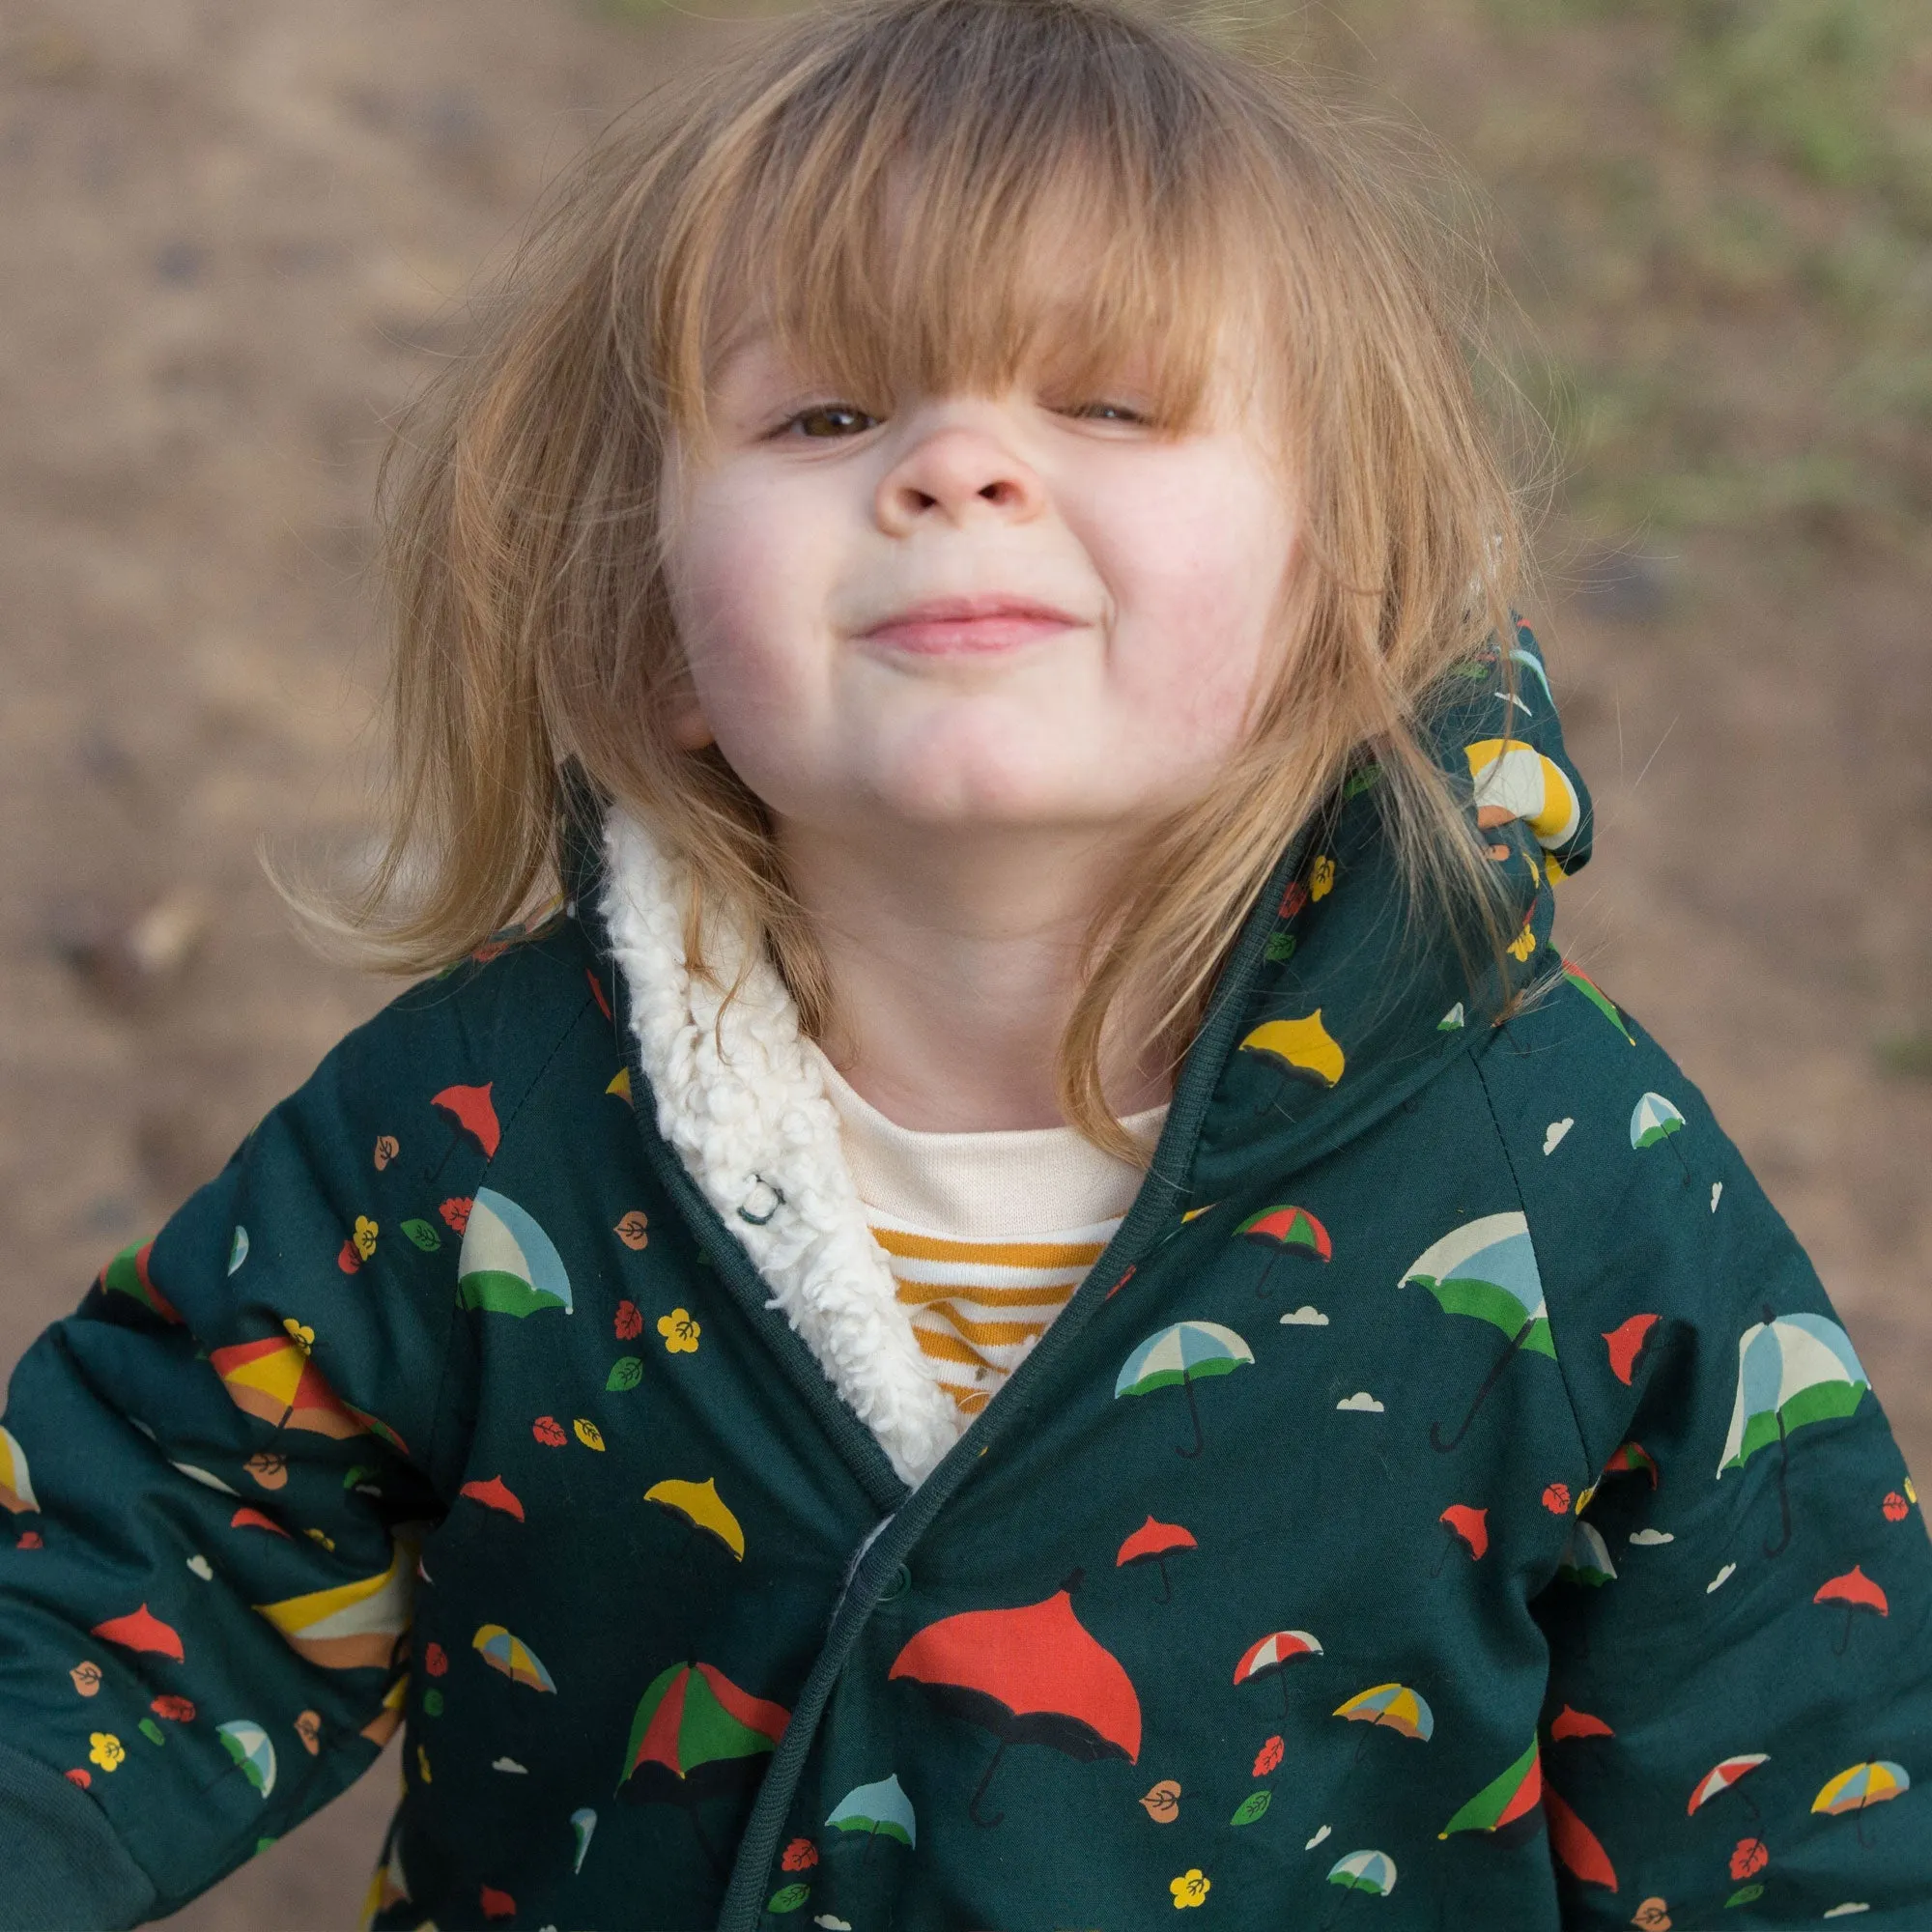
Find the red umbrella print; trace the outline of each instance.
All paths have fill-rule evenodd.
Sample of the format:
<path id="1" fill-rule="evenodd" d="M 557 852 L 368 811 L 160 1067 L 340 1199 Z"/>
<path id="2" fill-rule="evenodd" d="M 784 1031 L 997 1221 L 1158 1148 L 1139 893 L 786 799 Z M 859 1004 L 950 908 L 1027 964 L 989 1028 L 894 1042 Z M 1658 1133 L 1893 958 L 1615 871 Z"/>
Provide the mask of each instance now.
<path id="1" fill-rule="evenodd" d="M 1332 1240 L 1322 1223 L 1309 1211 L 1293 1204 L 1268 1208 L 1243 1221 L 1235 1231 L 1235 1236 L 1268 1247 L 1268 1261 L 1255 1288 L 1256 1299 L 1265 1299 L 1267 1283 L 1274 1267 L 1284 1253 L 1292 1252 L 1309 1260 L 1326 1263 L 1332 1259 Z"/>
<path id="2" fill-rule="evenodd" d="M 1238 1685 L 1271 1674 L 1280 1678 L 1284 1720 L 1289 1715 L 1285 1671 L 1288 1665 L 1300 1658 L 1323 1655 L 1322 1646 L 1312 1634 L 1304 1631 L 1282 1630 L 1268 1634 L 1248 1648 L 1235 1666 L 1233 1681 Z"/>
<path id="3" fill-rule="evenodd" d="M 1854 1615 L 1860 1607 L 1872 1611 L 1882 1618 L 1889 1616 L 1889 1603 L 1884 1589 L 1864 1576 L 1860 1566 L 1855 1565 L 1851 1571 L 1830 1579 L 1819 1588 L 1812 1601 L 1819 1604 L 1841 1603 L 1845 1607 L 1845 1621 L 1833 1648 L 1834 1656 L 1842 1656 L 1848 1646 Z"/>
<path id="4" fill-rule="evenodd" d="M 1450 1532 L 1431 1572 L 1432 1577 L 1439 1576 L 1443 1565 L 1459 1541 L 1467 1548 L 1472 1560 L 1480 1560 L 1487 1552 L 1489 1542 L 1486 1508 L 1461 1504 L 1451 1504 L 1441 1512 L 1438 1520 Z"/>
<path id="5" fill-rule="evenodd" d="M 1116 1558 L 1117 1568 L 1151 1562 L 1157 1564 L 1162 1579 L 1162 1594 L 1157 1601 L 1163 1604 L 1171 1602 L 1171 1589 L 1165 1561 L 1169 1554 L 1181 1549 L 1193 1549 L 1198 1547 L 1195 1537 L 1181 1525 L 1159 1522 L 1150 1514 L 1142 1527 L 1127 1537 L 1121 1546 Z"/>
<path id="6" fill-rule="evenodd" d="M 979 1806 L 1007 1747 L 1020 1744 L 1042 1744 L 1081 1763 L 1115 1757 L 1137 1762 L 1143 1722 L 1137 1693 L 1122 1663 L 1077 1621 L 1070 1597 L 1085 1576 L 1077 1568 L 1049 1599 L 1017 1608 L 959 1612 L 923 1627 L 902 1647 L 887 1675 L 919 1683 L 939 1709 L 991 1731 L 998 1745 L 968 1804 L 968 1817 L 984 1828 L 998 1825 L 1005 1812 L 981 1817 Z"/>
<path id="7" fill-rule="evenodd" d="M 447 1115 L 452 1122 L 451 1138 L 431 1173 L 440 1172 L 464 1133 L 468 1133 L 488 1160 L 495 1158 L 502 1134 L 492 1097 L 493 1081 L 479 1085 L 452 1085 L 432 1095 L 430 1104 Z"/>
<path id="8" fill-rule="evenodd" d="M 1750 1772 L 1768 1760 L 1768 1753 L 1744 1753 L 1725 1758 L 1708 1772 L 1692 1791 L 1687 1806 L 1687 1815 L 1693 1815 L 1704 1804 L 1723 1791 L 1736 1784 Z M 1758 1821 L 1760 1814 L 1749 1793 L 1741 1793 L 1752 1822 Z"/>

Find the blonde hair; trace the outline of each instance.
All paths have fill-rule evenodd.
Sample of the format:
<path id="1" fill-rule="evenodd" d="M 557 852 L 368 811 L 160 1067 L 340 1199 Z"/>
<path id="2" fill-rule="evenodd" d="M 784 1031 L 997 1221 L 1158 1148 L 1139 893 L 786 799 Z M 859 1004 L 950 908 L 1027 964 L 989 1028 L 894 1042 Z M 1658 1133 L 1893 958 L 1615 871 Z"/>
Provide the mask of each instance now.
<path id="1" fill-rule="evenodd" d="M 1096 1144 L 1143 1159 L 1102 1094 L 1102 1047 L 1124 1012 L 1148 1017 L 1177 1061 L 1194 1036 L 1222 958 L 1284 845 L 1367 754 L 1410 883 L 1478 905 L 1496 939 L 1492 873 L 1425 740 L 1431 689 L 1511 625 L 1510 593 L 1525 561 L 1519 502 L 1466 361 L 1489 284 L 1484 255 L 1431 211 L 1429 195 L 1450 177 L 1295 79 L 1101 0 L 877 0 L 794 19 L 608 136 L 558 186 L 465 355 L 419 399 L 384 466 L 384 538 L 397 640 L 389 701 L 396 746 L 386 850 L 370 885 L 332 916 L 377 964 L 413 972 L 458 958 L 556 884 L 572 758 L 598 793 L 634 809 L 689 869 L 688 945 L 701 966 L 705 921 L 719 912 L 745 923 L 780 967 L 814 1037 L 832 1016 L 811 925 L 786 886 L 766 810 L 715 751 L 680 751 L 668 728 L 689 688 L 659 565 L 670 448 L 704 440 L 708 371 L 753 302 L 785 346 L 857 400 L 1000 385 L 1044 349 L 1072 383 L 1152 350 L 1158 422 L 1179 431 L 1199 417 L 1221 326 L 1237 305 L 1259 320 L 1300 496 L 1301 555 L 1281 616 L 1280 670 L 1221 782 L 1148 838 L 1091 931 L 1084 984 L 1063 1040 L 1058 1085 L 1066 1119 Z M 1044 218 L 1072 213 L 1094 241 L 1072 308 L 1029 265 Z"/>

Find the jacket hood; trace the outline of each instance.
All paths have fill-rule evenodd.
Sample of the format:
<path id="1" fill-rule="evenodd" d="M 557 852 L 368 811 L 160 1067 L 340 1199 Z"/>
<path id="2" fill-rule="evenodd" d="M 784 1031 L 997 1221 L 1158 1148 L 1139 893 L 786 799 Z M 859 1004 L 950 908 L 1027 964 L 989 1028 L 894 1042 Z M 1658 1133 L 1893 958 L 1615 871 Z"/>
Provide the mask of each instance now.
<path id="1" fill-rule="evenodd" d="M 1412 891 L 1387 819 L 1380 769 L 1362 763 L 1328 809 L 1290 838 L 1230 956 L 1189 1056 L 1133 1219 L 1172 1219 L 1247 1185 L 1283 1180 L 1407 1102 L 1526 989 L 1552 917 L 1552 883 L 1588 860 L 1592 815 L 1587 791 L 1567 759 L 1542 652 L 1528 628 L 1520 626 L 1506 655 L 1493 646 L 1448 680 L 1430 714 L 1432 746 L 1473 818 L 1505 884 L 1504 914 L 1520 936 L 1500 970 L 1480 935 L 1457 932 L 1446 909 Z M 634 813 L 613 806 L 603 816 L 601 882 L 586 848 L 573 867 L 572 898 L 599 907 L 658 1131 L 773 1291 L 770 1300 L 815 1354 L 839 1394 L 874 1433 L 902 1481 L 917 1486 L 967 1426 L 922 1355 L 843 1160 L 837 1116 L 801 1036 L 796 1009 L 769 960 L 753 959 L 734 999 L 690 972 L 682 941 L 683 875 Z M 718 970 L 728 984 L 745 958 L 741 935 L 717 935 Z"/>

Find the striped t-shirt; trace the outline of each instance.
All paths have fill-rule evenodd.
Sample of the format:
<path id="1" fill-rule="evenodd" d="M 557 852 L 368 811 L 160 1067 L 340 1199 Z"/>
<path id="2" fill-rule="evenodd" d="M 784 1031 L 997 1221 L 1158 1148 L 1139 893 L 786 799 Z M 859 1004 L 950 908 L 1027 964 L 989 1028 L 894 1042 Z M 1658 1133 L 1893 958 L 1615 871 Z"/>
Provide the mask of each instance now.
<path id="1" fill-rule="evenodd" d="M 917 1342 L 959 1411 L 962 1430 L 1025 1357 L 1100 1255 L 1131 1203 L 1142 1179 L 1141 1169 L 1096 1149 L 1070 1127 L 976 1132 L 927 1132 L 902 1128 L 861 1097 L 820 1053 L 816 1057 L 839 1121 L 842 1144 L 872 1235 L 886 1254 Z M 1123 1124 L 1151 1145 L 1167 1112 L 1162 1106 L 1128 1118 Z"/>

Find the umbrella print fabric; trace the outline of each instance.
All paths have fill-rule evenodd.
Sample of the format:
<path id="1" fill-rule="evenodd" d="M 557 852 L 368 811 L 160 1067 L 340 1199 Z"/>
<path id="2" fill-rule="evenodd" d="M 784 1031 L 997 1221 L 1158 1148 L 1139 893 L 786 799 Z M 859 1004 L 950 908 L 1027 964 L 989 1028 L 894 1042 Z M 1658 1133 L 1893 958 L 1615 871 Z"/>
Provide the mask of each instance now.
<path id="1" fill-rule="evenodd" d="M 1563 979 L 1601 1012 L 1617 1030 L 1629 1044 L 1634 1047 L 1635 1041 L 1619 1009 L 1583 970 L 1567 959 L 1563 963 Z"/>
<path id="2" fill-rule="evenodd" d="M 649 1683 L 635 1712 L 619 1784 L 629 1802 L 701 1796 L 757 1781 L 765 1759 L 782 1734 L 790 1715 L 782 1706 L 746 1691 L 715 1665 L 700 1662 L 671 1664 Z"/>
<path id="3" fill-rule="evenodd" d="M 1869 1807 L 1897 1798 L 1910 1789 L 1911 1779 L 1903 1766 L 1889 1760 L 1857 1763 L 1826 1782 L 1811 1806 L 1811 1812 L 1837 1815 L 1856 1812 L 1860 1844 L 1866 1845 L 1864 1811 Z"/>
<path id="4" fill-rule="evenodd" d="M 32 1487 L 26 1455 L 16 1437 L 4 1427 L 0 1427 L 0 1505 L 14 1514 L 38 1511 L 39 1506 Z"/>
<path id="5" fill-rule="evenodd" d="M 472 1639 L 472 1645 L 490 1665 L 512 1681 L 541 1692 L 554 1693 L 556 1686 L 549 1671 L 529 1647 L 501 1625 L 487 1624 L 479 1627 Z"/>
<path id="6" fill-rule="evenodd" d="M 414 1552 L 401 1540 L 392 1543 L 390 1563 L 384 1572 L 281 1601 L 253 1606 L 275 1626 L 296 1652 L 316 1664 L 336 1669 L 387 1666 L 412 1620 Z"/>
<path id="7" fill-rule="evenodd" d="M 1837 1815 L 1894 1799 L 1910 1788 L 1911 1780 L 1903 1767 L 1891 1761 L 1880 1760 L 1856 1764 L 1828 1781 L 1812 1804 L 1812 1812 Z"/>
<path id="8" fill-rule="evenodd" d="M 827 1826 L 847 1833 L 866 1833 L 868 1855 L 871 1840 L 882 1835 L 912 1849 L 917 1843 L 915 1814 L 895 1773 L 883 1779 L 862 1785 L 848 1791 L 826 1819 Z"/>
<path id="9" fill-rule="evenodd" d="M 1460 1226 L 1425 1250 L 1403 1275 L 1398 1287 L 1425 1286 L 1447 1313 L 1469 1316 L 1491 1323 L 1510 1340 L 1479 1389 L 1463 1421 L 1452 1436 L 1443 1439 L 1439 1424 L 1432 1424 L 1431 1441 L 1439 1452 L 1455 1449 L 1492 1388 L 1519 1351 L 1556 1358 L 1538 1264 L 1524 1214 L 1520 1210 L 1480 1217 Z"/>
<path id="10" fill-rule="evenodd" d="M 968 1804 L 968 1814 L 979 1826 L 996 1826 L 1005 1813 L 984 1817 L 979 1809 L 994 1772 L 1010 1744 L 1042 1744 L 1080 1763 L 1115 1756 L 1137 1762 L 1143 1734 L 1139 1697 L 1122 1664 L 1079 1623 L 1070 1599 L 1082 1577 L 1077 1570 L 1054 1595 L 1028 1606 L 959 1612 L 923 1628 L 901 1648 L 887 1675 L 918 1682 L 939 1708 L 991 1732 L 998 1745 Z"/>
<path id="11" fill-rule="evenodd" d="M 1646 1149 L 1684 1129 L 1686 1122 L 1683 1115 L 1673 1103 L 1661 1094 L 1647 1092 L 1637 1100 L 1630 1123 L 1630 1142 L 1634 1150 Z"/>
<path id="12" fill-rule="evenodd" d="M 743 1529 L 736 1516 L 719 1496 L 713 1477 L 698 1483 L 675 1478 L 661 1480 L 644 1492 L 644 1500 L 658 1504 L 692 1526 L 709 1533 L 742 1562 L 746 1547 Z"/>
<path id="13" fill-rule="evenodd" d="M 1455 1833 L 1479 1831 L 1512 1839 L 1534 1832 L 1542 1797 L 1541 1756 L 1535 1736 L 1519 1758 L 1457 1810 L 1437 1836 L 1444 1839 Z"/>
<path id="14" fill-rule="evenodd" d="M 1372 1849 L 1350 1853 L 1330 1867 L 1326 1882 L 1349 1889 L 1365 1891 L 1377 1895 L 1387 1895 L 1396 1885 L 1396 1867 L 1392 1859 L 1380 1851 Z"/>
<path id="15" fill-rule="evenodd" d="M 1151 1562 L 1157 1566 L 1163 1582 L 1159 1603 L 1171 1602 L 1171 1589 L 1166 1565 L 1167 1556 L 1177 1551 L 1198 1548 L 1197 1540 L 1184 1526 L 1157 1521 L 1150 1513 L 1141 1528 L 1131 1533 L 1121 1545 L 1116 1557 L 1116 1568 Z"/>
<path id="16" fill-rule="evenodd" d="M 250 1720 L 240 1719 L 220 1723 L 215 1729 L 227 1752 L 264 1800 L 272 1792 L 276 1775 L 276 1759 L 272 1744 L 261 1725 Z"/>
<path id="17" fill-rule="evenodd" d="M 1317 1217 L 1300 1207 L 1286 1205 L 1267 1208 L 1242 1222 L 1235 1231 L 1236 1236 L 1261 1244 L 1269 1249 L 1267 1262 L 1255 1290 L 1257 1298 L 1264 1298 L 1267 1281 L 1281 1256 L 1290 1253 L 1324 1264 L 1332 1259 L 1332 1241 L 1326 1229 Z"/>
<path id="18" fill-rule="evenodd" d="M 1603 1536 L 1588 1522 L 1577 1520 L 1573 1524 L 1570 1539 L 1557 1566 L 1556 1576 L 1564 1580 L 1597 1587 L 1615 1579 L 1616 1573 Z"/>
<path id="19" fill-rule="evenodd" d="M 1767 1753 L 1744 1753 L 1725 1758 L 1713 1768 L 1698 1783 L 1691 1793 L 1687 1808 L 1687 1815 L 1693 1815 L 1700 1807 L 1736 1783 L 1758 1766 L 1768 1761 Z M 1756 1805 L 1751 1805 L 1752 1816 L 1756 1815 Z"/>
<path id="20" fill-rule="evenodd" d="M 1782 1527 L 1778 1542 L 1766 1545 L 1766 1555 L 1779 1554 L 1791 1538 L 1791 1519 L 1787 1482 L 1790 1435 L 1805 1425 L 1853 1415 L 1870 1385 L 1845 1330 L 1828 1318 L 1804 1312 L 1776 1317 L 1767 1306 L 1763 1321 L 1746 1330 L 1739 1343 L 1739 1378 L 1734 1409 L 1717 1474 L 1745 1466 L 1757 1452 L 1776 1443 L 1779 1452 L 1777 1483 Z"/>
<path id="21" fill-rule="evenodd" d="M 1285 1672 L 1287 1666 L 1297 1659 L 1322 1655 L 1322 1646 L 1312 1634 L 1304 1631 L 1276 1631 L 1263 1637 L 1246 1650 L 1235 1667 L 1234 1682 L 1237 1684 L 1251 1682 L 1264 1675 L 1272 1674 L 1280 1678 L 1284 1719 L 1289 1712 Z"/>
<path id="22" fill-rule="evenodd" d="M 1489 831 L 1518 819 L 1525 823 L 1543 849 L 1558 849 L 1574 839 L 1581 823 L 1581 801 L 1561 766 L 1521 741 L 1492 739 L 1470 744 L 1463 749 L 1474 785 L 1473 796 L 1478 827 Z"/>
<path id="23" fill-rule="evenodd" d="M 574 1308 L 570 1284 L 557 1249 L 532 1216 L 508 1198 L 489 1188 L 476 1189 L 459 1256 L 458 1294 L 461 1306 L 523 1318 L 557 1307 L 570 1314 Z"/>
<path id="24" fill-rule="evenodd" d="M 364 1424 L 341 1402 L 304 1350 L 284 1335 L 214 1349 L 208 1359 L 238 1408 L 274 1425 L 344 1439 L 364 1432 Z"/>
<path id="25" fill-rule="evenodd" d="M 1367 1689 L 1349 1699 L 1332 1714 L 1346 1719 L 1390 1729 L 1403 1737 L 1427 1742 L 1434 1734 L 1434 1718 L 1429 1704 L 1418 1692 L 1401 1683 L 1390 1683 Z"/>
<path id="26" fill-rule="evenodd" d="M 1190 1458 L 1200 1456 L 1205 1445 L 1193 1388 L 1197 1379 L 1230 1374 L 1241 1366 L 1252 1366 L 1255 1359 L 1247 1344 L 1236 1331 L 1214 1322 L 1185 1321 L 1161 1330 L 1142 1342 L 1127 1357 L 1117 1377 L 1115 1397 L 1138 1396 L 1179 1383 L 1184 1389 L 1194 1429 L 1194 1446 L 1178 1448 L 1178 1453 Z"/>

